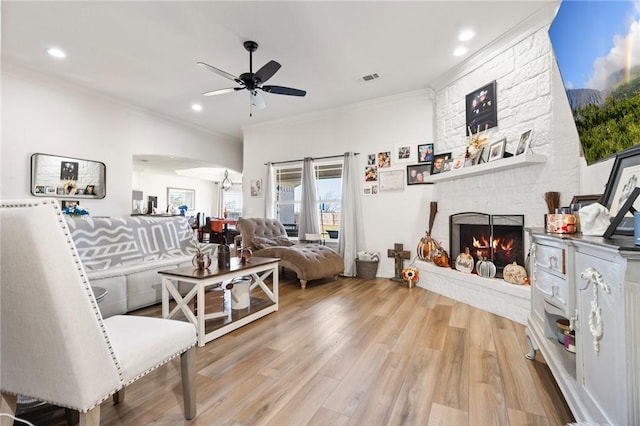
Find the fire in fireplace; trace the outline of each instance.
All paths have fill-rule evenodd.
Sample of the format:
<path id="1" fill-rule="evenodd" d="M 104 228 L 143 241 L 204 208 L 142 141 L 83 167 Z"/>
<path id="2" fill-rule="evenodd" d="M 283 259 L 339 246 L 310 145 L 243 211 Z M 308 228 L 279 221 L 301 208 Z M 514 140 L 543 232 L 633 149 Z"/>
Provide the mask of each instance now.
<path id="1" fill-rule="evenodd" d="M 471 212 L 454 214 L 450 216 L 450 252 L 451 266 L 455 268 L 455 260 L 459 254 L 468 248 L 471 255 L 477 260 L 481 257 L 492 261 L 496 266 L 498 278 L 502 276 L 502 272 L 505 266 L 515 261 L 520 265 L 524 265 L 524 215 L 493 215 Z"/>

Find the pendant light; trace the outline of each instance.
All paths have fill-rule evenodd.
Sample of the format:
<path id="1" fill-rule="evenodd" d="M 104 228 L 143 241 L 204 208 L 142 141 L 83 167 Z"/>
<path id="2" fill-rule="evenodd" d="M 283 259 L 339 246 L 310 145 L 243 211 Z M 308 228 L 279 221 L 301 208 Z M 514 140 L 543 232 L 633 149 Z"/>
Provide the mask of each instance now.
<path id="1" fill-rule="evenodd" d="M 226 191 L 230 190 L 232 188 L 233 184 L 230 180 L 228 176 L 228 170 L 225 170 L 224 174 L 224 178 L 221 184 L 223 190 Z"/>

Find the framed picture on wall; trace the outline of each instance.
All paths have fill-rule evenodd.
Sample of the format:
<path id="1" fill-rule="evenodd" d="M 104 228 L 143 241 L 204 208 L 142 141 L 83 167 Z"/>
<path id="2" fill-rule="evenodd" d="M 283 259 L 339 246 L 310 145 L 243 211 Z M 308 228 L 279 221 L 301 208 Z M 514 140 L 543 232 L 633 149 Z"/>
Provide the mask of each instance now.
<path id="1" fill-rule="evenodd" d="M 434 158 L 434 143 L 424 144 L 418 145 L 418 162 L 422 163 L 429 162 L 433 162 Z"/>
<path id="2" fill-rule="evenodd" d="M 496 80 L 466 95 L 466 132 L 467 136 L 483 131 L 493 127 L 497 126 L 497 110 L 496 87 Z"/>
<path id="3" fill-rule="evenodd" d="M 431 163 L 419 163 L 421 164 L 411 165 L 407 166 L 406 172 L 407 176 L 407 185 L 426 184 L 431 182 L 425 182 L 427 176 L 431 175 Z"/>
<path id="4" fill-rule="evenodd" d="M 379 181 L 379 188 L 380 192 L 391 191 L 404 190 L 404 170 L 393 170 L 383 171 L 381 170 L 378 177 Z"/>
<path id="5" fill-rule="evenodd" d="M 178 208 L 181 206 L 186 205 L 189 211 L 195 209 L 195 190 L 189 189 L 171 188 L 167 188 L 167 200 L 169 205 Z"/>
<path id="6" fill-rule="evenodd" d="M 404 144 L 398 144 L 394 146 L 393 157 L 392 162 L 397 163 L 415 162 L 415 151 L 416 150 L 415 145 L 406 143 Z"/>

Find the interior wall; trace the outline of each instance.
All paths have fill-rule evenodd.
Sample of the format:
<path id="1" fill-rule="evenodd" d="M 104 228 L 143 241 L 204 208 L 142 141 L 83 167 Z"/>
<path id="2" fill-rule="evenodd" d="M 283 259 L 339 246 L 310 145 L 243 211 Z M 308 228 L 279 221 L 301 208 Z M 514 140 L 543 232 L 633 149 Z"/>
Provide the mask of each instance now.
<path id="1" fill-rule="evenodd" d="M 211 133 L 134 108 L 109 98 L 60 83 L 35 74 L 2 65 L 2 101 L 3 123 L 2 127 L 0 196 L 4 199 L 19 199 L 30 198 L 30 155 L 37 152 L 100 161 L 106 164 L 107 187 L 106 198 L 99 200 L 82 200 L 81 205 L 89 209 L 92 215 L 105 216 L 118 216 L 131 214 L 132 168 L 133 155 L 155 154 L 202 160 L 235 170 L 242 170 L 242 144 L 234 138 Z"/>
<path id="2" fill-rule="evenodd" d="M 165 174 L 157 172 L 147 171 L 133 171 L 132 190 L 143 191 L 143 202 L 146 207 L 149 196 L 156 196 L 158 201 L 158 208 L 162 211 L 166 211 L 168 205 L 167 192 L 167 188 L 190 189 L 195 191 L 195 204 L 193 212 L 204 212 L 206 216 L 216 216 L 218 209 L 218 184 L 212 181 L 209 181 L 180 176 L 175 174 Z"/>
<path id="3" fill-rule="evenodd" d="M 244 185 L 243 216 L 248 217 L 264 217 L 264 197 L 250 197 L 248 187 L 251 179 L 266 179 L 266 161 L 281 161 L 301 159 L 307 156 L 316 157 L 342 154 L 348 151 L 359 153 L 359 165 L 362 171 L 362 185 L 364 185 L 364 173 L 368 155 L 384 151 L 392 151 L 395 145 L 408 144 L 417 148 L 418 144 L 433 143 L 433 95 L 431 90 L 424 90 L 333 110 L 322 113 L 269 124 L 252 126 L 244 129 Z M 364 228 L 366 232 L 366 250 L 380 253 L 379 276 L 394 276 L 393 259 L 387 258 L 387 250 L 399 242 L 414 256 L 416 245 L 426 229 L 428 220 L 428 205 L 433 199 L 433 185 L 413 185 L 405 186 L 404 190 L 367 195 L 362 198 Z M 397 164 L 393 162 L 389 170 L 398 169 L 405 170 L 406 163 Z"/>

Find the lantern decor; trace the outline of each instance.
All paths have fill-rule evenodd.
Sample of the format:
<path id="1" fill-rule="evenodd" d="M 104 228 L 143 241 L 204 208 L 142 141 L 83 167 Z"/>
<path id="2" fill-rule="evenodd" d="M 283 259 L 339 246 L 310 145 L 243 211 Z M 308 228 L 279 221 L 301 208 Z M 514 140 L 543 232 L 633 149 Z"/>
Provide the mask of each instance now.
<path id="1" fill-rule="evenodd" d="M 403 268 L 402 272 L 402 276 L 404 281 L 408 282 L 408 287 L 411 288 L 418 282 L 419 278 L 419 271 L 417 268 L 410 266 Z"/>
<path id="2" fill-rule="evenodd" d="M 438 249 L 440 244 L 434 240 L 431 236 L 433 225 L 437 211 L 437 202 L 430 202 L 430 214 L 428 230 L 425 235 L 425 236 L 421 238 L 417 246 L 417 254 L 419 259 L 424 261 L 431 262 Z"/>

